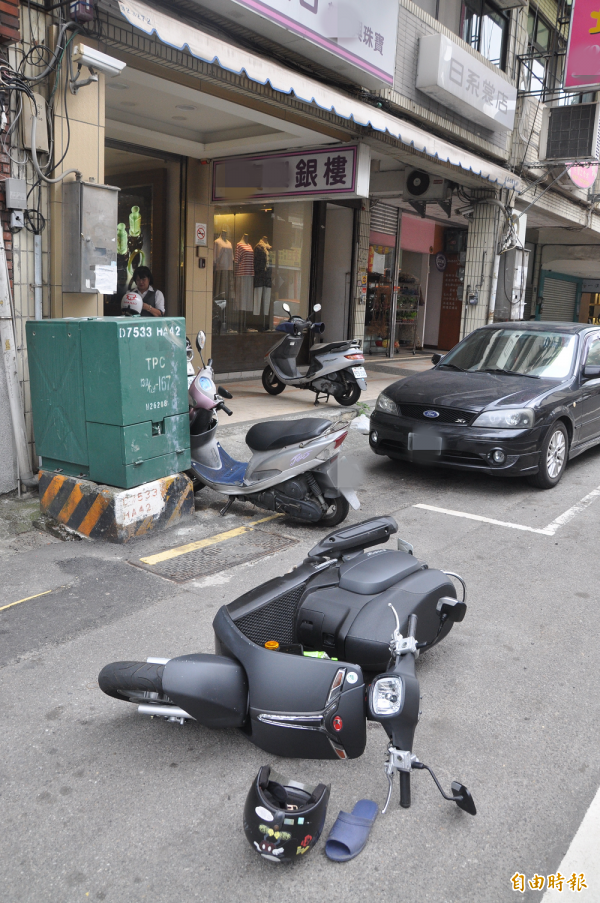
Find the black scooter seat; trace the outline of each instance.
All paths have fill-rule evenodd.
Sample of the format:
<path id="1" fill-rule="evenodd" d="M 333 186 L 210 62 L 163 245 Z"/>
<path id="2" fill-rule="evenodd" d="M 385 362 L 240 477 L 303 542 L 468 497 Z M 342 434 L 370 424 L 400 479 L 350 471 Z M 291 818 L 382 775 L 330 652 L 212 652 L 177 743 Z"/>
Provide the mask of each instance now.
<path id="1" fill-rule="evenodd" d="M 307 418 L 299 420 L 267 422 L 255 424 L 246 435 L 246 443 L 253 451 L 266 451 L 278 449 L 304 441 L 318 437 L 330 427 L 331 423 L 330 419 L 316 418 Z"/>
<path id="2" fill-rule="evenodd" d="M 314 344 L 310 349 L 310 355 L 326 353 L 335 350 L 346 350 L 353 346 L 354 342 L 350 340 L 344 340 L 340 341 L 336 341 L 325 344 Z"/>

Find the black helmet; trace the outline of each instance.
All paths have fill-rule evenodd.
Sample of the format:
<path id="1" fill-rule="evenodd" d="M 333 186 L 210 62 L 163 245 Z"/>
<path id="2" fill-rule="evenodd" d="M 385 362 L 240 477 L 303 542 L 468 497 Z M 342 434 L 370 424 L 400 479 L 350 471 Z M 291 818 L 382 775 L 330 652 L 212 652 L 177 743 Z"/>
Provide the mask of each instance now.
<path id="1" fill-rule="evenodd" d="M 312 787 L 271 772 L 270 766 L 263 766 L 254 781 L 247 798 L 244 813 L 244 829 L 250 845 L 265 859 L 275 862 L 291 862 L 304 856 L 317 842 L 323 829 L 331 786 L 322 784 Z"/>

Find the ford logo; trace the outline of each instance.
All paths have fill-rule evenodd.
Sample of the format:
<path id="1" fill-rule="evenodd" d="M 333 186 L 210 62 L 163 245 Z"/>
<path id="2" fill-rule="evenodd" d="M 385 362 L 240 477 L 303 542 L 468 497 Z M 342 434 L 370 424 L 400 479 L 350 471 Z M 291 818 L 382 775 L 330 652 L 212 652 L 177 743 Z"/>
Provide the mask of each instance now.
<path id="1" fill-rule="evenodd" d="M 427 410 L 423 412 L 423 416 L 427 417 L 428 418 L 436 418 L 440 416 L 438 411 L 431 410 Z"/>

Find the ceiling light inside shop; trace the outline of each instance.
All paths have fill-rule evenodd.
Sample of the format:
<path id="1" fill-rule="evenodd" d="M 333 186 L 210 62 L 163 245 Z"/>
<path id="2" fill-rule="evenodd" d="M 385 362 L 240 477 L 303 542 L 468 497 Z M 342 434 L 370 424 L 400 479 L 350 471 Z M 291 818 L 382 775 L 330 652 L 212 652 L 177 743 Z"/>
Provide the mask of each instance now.
<path id="1" fill-rule="evenodd" d="M 130 101 L 128 102 L 124 101 L 119 103 L 121 106 L 130 107 L 134 107 L 139 106 L 137 102 Z"/>
<path id="2" fill-rule="evenodd" d="M 176 116 L 171 117 L 173 121 L 174 120 L 183 121 L 187 121 L 187 117 L 183 116 L 176 115 Z"/>
<path id="3" fill-rule="evenodd" d="M 115 90 L 129 90 L 129 86 L 120 82 L 115 82 L 111 81 L 106 84 L 106 87 Z"/>
<path id="4" fill-rule="evenodd" d="M 176 109 L 184 111 L 193 111 L 197 109 L 195 106 L 186 104 L 178 104 L 180 105 L 176 105 Z"/>

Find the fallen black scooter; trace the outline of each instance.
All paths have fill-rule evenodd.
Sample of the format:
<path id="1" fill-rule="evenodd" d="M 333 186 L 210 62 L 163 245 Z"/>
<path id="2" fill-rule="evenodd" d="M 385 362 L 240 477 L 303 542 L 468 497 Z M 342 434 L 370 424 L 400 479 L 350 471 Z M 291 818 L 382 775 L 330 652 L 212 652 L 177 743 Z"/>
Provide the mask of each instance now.
<path id="1" fill-rule="evenodd" d="M 99 687 L 110 696 L 138 704 L 138 712 L 181 723 L 191 718 L 208 727 L 240 727 L 257 747 L 279 756 L 326 759 L 359 758 L 366 746 L 366 720 L 379 721 L 390 738 L 385 769 L 389 784 L 385 813 L 390 801 L 394 774 L 400 773 L 401 806 L 410 807 L 410 771 L 428 768 L 443 796 L 469 813 L 477 813 L 471 795 L 463 785 L 453 781 L 450 795 L 445 794 L 431 770 L 412 753 L 414 734 L 419 717 L 420 692 L 414 664 L 419 654 L 442 640 L 466 612 L 464 581 L 457 575 L 429 568 L 404 549 L 412 547 L 399 540 L 399 551 L 386 548 L 364 551 L 386 542 L 398 527 L 393 517 L 378 517 L 330 533 L 309 552 L 307 559 L 289 573 L 262 584 L 219 610 L 213 623 L 217 654 L 191 654 L 171 659 L 150 658 L 147 662 L 117 662 L 106 666 L 99 675 Z M 463 585 L 463 598 L 459 601 L 451 577 Z M 310 651 L 328 654 L 323 658 L 310 657 Z"/>

